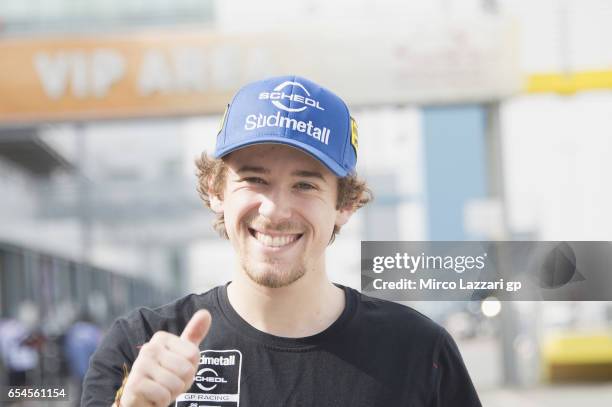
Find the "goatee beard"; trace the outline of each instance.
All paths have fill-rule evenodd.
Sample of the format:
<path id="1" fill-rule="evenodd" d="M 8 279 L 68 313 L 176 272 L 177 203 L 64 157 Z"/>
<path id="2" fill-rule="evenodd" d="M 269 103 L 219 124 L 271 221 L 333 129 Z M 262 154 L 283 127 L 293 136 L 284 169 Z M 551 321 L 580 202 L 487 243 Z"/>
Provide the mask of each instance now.
<path id="1" fill-rule="evenodd" d="M 280 265 L 271 264 L 270 266 L 266 267 L 266 271 L 261 271 L 255 270 L 253 266 L 248 264 L 243 264 L 242 266 L 249 278 L 257 284 L 269 288 L 278 288 L 285 287 L 293 283 L 303 277 L 306 272 L 306 268 L 302 265 L 301 265 L 289 270 L 285 269 L 281 269 Z"/>

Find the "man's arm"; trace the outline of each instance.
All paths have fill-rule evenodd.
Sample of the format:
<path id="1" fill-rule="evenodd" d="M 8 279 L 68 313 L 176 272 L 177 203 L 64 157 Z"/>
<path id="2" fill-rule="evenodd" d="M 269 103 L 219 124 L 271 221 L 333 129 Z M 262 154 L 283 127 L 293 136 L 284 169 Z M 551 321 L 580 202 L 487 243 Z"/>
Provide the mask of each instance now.
<path id="1" fill-rule="evenodd" d="M 481 403 L 458 348 L 455 342 L 447 331 L 442 328 L 438 342 L 434 358 L 435 386 L 432 407 L 449 407 L 453 406 L 472 407 L 482 407 Z"/>
<path id="2" fill-rule="evenodd" d="M 86 406 L 106 407 L 112 404 L 115 398 L 115 394 L 121 385 L 123 378 L 131 367 L 136 357 L 136 349 L 134 344 L 130 342 L 126 329 L 126 323 L 125 319 L 119 319 L 114 323 L 106 334 L 91 358 L 87 372 L 84 379 L 81 405 Z"/>

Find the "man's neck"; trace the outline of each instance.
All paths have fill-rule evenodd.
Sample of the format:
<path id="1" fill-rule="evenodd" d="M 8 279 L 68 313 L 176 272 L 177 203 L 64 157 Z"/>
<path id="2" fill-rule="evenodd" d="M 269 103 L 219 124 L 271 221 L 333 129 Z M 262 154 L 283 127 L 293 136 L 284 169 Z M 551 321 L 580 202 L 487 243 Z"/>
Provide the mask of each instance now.
<path id="1" fill-rule="evenodd" d="M 287 287 L 275 288 L 264 287 L 254 282 L 243 272 L 237 272 L 234 279 L 227 288 L 228 298 L 230 303 L 234 309 L 245 321 L 258 330 L 277 336 L 296 338 L 314 335 L 324 330 L 339 318 L 345 306 L 345 296 L 343 291 L 331 283 L 324 272 L 317 276 L 312 270 Z"/>

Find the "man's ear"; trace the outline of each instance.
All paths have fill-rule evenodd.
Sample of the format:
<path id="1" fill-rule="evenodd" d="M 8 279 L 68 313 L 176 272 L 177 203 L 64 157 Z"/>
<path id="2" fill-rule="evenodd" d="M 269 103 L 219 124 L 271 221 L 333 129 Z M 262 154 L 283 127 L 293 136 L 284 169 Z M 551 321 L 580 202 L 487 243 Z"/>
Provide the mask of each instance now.
<path id="1" fill-rule="evenodd" d="M 339 227 L 339 228 L 345 225 L 348 221 L 355 211 L 355 209 L 351 207 L 345 207 L 347 208 L 337 210 L 336 216 L 336 220 L 335 225 Z"/>
<path id="2" fill-rule="evenodd" d="M 217 196 L 217 195 L 211 192 L 209 192 L 210 202 L 210 208 L 216 213 L 223 213 L 224 210 L 223 205 L 223 200 Z"/>

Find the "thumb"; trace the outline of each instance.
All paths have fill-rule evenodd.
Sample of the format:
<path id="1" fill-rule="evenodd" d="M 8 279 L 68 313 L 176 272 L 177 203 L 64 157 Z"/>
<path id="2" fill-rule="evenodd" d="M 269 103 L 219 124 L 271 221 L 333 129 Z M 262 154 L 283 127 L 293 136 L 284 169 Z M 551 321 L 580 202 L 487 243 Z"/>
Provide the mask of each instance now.
<path id="1" fill-rule="evenodd" d="M 210 313 L 206 310 L 200 310 L 195 313 L 187 324 L 182 333 L 180 338 L 188 341 L 198 346 L 207 334 L 211 324 L 211 317 Z"/>

